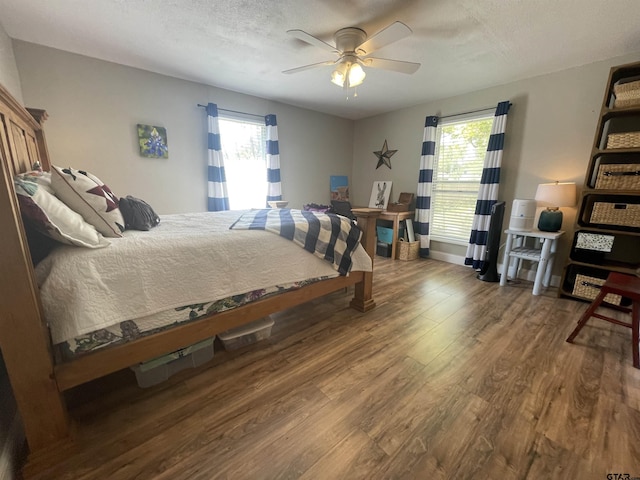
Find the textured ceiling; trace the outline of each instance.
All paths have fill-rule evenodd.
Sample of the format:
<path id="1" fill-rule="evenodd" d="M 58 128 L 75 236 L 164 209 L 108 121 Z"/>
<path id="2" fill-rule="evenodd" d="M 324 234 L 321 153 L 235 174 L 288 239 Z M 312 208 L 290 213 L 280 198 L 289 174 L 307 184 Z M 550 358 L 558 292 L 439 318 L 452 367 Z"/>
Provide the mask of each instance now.
<path id="1" fill-rule="evenodd" d="M 640 8 L 635 0 L 268 0 L 0 0 L 0 22 L 10 37 L 55 48 L 349 118 L 356 119 L 546 73 L 640 51 Z M 286 30 L 301 29 L 332 44 L 335 30 L 355 25 L 372 35 L 394 21 L 401 21 L 413 29 L 413 35 L 380 49 L 374 56 L 422 63 L 421 68 L 413 75 L 369 69 L 364 84 L 358 88 L 358 98 L 346 100 L 345 92 L 329 82 L 331 67 L 323 67 L 291 75 L 281 74 L 283 70 L 331 59 L 331 54 L 287 35 Z"/>

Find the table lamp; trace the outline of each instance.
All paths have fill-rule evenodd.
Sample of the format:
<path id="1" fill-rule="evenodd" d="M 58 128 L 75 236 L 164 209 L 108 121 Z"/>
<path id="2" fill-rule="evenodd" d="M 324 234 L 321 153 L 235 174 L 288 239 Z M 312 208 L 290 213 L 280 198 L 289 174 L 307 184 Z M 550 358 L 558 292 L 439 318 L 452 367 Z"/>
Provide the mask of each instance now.
<path id="1" fill-rule="evenodd" d="M 541 211 L 538 224 L 538 229 L 542 231 L 555 232 L 561 228 L 563 215 L 559 208 L 562 207 L 573 207 L 576 203 L 576 184 L 572 182 L 561 183 L 556 181 L 555 183 L 547 183 L 538 185 L 535 197 L 535 200 L 542 206 L 547 207 L 545 210 Z"/>

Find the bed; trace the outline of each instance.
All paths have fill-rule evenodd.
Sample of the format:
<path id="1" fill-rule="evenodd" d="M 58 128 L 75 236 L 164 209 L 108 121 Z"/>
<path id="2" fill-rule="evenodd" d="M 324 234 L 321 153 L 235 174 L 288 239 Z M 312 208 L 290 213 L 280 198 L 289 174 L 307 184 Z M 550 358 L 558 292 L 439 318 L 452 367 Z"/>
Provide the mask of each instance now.
<path id="1" fill-rule="evenodd" d="M 355 294 L 349 305 L 362 313 L 376 307 L 372 295 L 373 271 L 352 271 L 347 275 L 332 276 L 316 275 L 313 281 L 282 289 L 282 293 L 268 295 L 233 308 L 206 314 L 187 322 L 179 323 L 171 328 L 159 329 L 126 342 L 117 343 L 66 359 L 61 356 L 51 341 L 51 332 L 46 321 L 38 280 L 32 261 L 13 182 L 14 175 L 29 170 L 37 160 L 46 171 L 51 167 L 44 133 L 42 126 L 47 117 L 46 111 L 25 108 L 0 85 L 0 157 L 2 164 L 0 171 L 0 249 L 0 298 L 2 305 L 0 320 L 0 345 L 22 420 L 30 452 L 29 461 L 45 457 L 48 451 L 72 441 L 71 429 L 65 407 L 63 391 L 144 361 L 185 347 L 227 330 L 353 285 Z M 372 260 L 375 252 L 375 222 L 380 210 L 363 208 L 353 210 L 362 233 L 361 245 Z"/>

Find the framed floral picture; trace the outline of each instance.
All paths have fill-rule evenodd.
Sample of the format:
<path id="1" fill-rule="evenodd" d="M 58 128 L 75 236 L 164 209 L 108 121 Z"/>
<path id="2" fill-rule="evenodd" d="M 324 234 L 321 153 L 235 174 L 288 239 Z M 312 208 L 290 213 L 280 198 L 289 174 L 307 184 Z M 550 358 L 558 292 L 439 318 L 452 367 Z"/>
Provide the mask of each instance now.
<path id="1" fill-rule="evenodd" d="M 137 126 L 140 151 L 140 156 L 151 158 L 168 158 L 168 149 L 166 128 L 139 124 Z"/>

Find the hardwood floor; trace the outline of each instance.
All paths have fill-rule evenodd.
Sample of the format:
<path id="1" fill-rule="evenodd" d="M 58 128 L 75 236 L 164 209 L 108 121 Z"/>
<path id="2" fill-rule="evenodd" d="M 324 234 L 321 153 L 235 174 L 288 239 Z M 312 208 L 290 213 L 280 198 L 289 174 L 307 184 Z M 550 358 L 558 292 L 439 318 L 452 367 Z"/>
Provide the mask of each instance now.
<path id="1" fill-rule="evenodd" d="M 377 258 L 373 293 L 378 307 L 365 315 L 348 308 L 351 293 L 340 292 L 318 301 L 274 315 L 276 323 L 270 339 L 232 353 L 217 348 L 213 361 L 197 369 L 181 372 L 155 388 L 139 389 L 132 371 L 122 371 L 72 391 L 69 398 L 77 441 L 72 456 L 40 478 L 71 479 L 358 479 L 409 478 L 432 479 L 606 479 L 610 472 L 640 477 L 640 371 L 632 367 L 630 330 L 594 319 L 584 328 L 573 345 L 564 342 L 587 304 L 557 297 L 554 288 L 539 296 L 531 296 L 532 283 L 524 282 L 502 286 L 477 280 L 472 269 L 431 260 L 404 262 Z"/>

